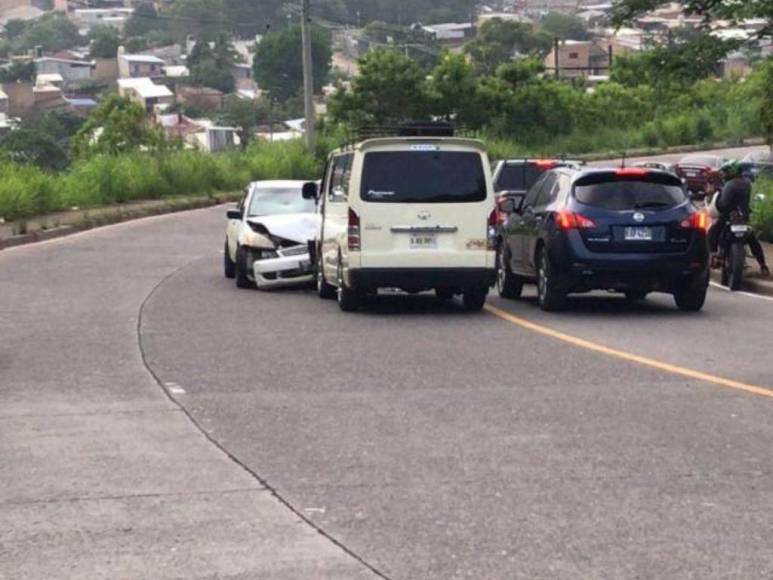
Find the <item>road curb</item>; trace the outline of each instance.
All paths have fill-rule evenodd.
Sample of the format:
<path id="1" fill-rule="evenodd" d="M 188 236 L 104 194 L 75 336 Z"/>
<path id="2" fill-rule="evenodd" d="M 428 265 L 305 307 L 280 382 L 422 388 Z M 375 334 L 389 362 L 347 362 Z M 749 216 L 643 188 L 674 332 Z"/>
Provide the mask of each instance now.
<path id="1" fill-rule="evenodd" d="M 746 277 L 743 281 L 742 291 L 768 296 L 773 296 L 773 281 L 764 281 L 753 278 Z M 720 273 L 716 271 L 711 271 L 711 280 L 719 285 L 721 278 Z"/>
<path id="2" fill-rule="evenodd" d="M 5 249 L 63 237 L 88 230 L 158 215 L 162 215 L 215 206 L 238 199 L 239 193 L 224 193 L 209 197 L 194 198 L 171 200 L 167 203 L 150 207 L 144 206 L 140 203 L 135 205 L 125 205 L 95 209 L 93 215 L 86 210 L 79 216 L 73 216 L 73 223 L 66 224 L 11 236 L 0 239 L 0 251 Z"/>

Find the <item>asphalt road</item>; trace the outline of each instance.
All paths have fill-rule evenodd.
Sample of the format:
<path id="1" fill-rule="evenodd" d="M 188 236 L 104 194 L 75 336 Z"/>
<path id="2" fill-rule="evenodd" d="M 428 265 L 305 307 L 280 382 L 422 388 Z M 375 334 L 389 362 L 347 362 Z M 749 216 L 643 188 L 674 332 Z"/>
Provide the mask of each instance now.
<path id="1" fill-rule="evenodd" d="M 603 294 L 574 298 L 570 312 L 547 315 L 536 307 L 531 289 L 523 301 L 490 300 L 491 306 L 509 314 L 466 314 L 458 303 L 442 304 L 427 296 L 387 296 L 374 299 L 364 312 L 345 314 L 307 289 L 266 293 L 239 290 L 221 274 L 224 207 L 137 222 L 0 254 L 0 457 L 0 519 L 11 524 L 0 528 L 0 578 L 229 578 L 552 579 L 773 578 L 773 383 L 770 352 L 773 301 L 713 289 L 702 314 L 682 314 L 665 295 L 637 305 Z M 713 375 L 698 380 L 691 370 Z"/>

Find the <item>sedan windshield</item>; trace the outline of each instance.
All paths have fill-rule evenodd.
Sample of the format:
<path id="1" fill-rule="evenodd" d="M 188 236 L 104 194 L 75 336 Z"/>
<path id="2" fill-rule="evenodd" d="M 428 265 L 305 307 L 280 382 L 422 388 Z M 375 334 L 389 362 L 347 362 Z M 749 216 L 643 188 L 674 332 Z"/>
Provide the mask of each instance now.
<path id="1" fill-rule="evenodd" d="M 300 188 L 256 188 L 252 196 L 249 207 L 248 217 L 275 215 L 298 213 L 315 213 L 315 201 L 304 199 Z"/>
<path id="2" fill-rule="evenodd" d="M 364 162 L 361 196 L 364 201 L 387 203 L 447 203 L 476 202 L 485 200 L 487 196 L 486 182 L 481 154 L 474 152 L 424 151 L 396 151 L 394 152 L 374 152 L 366 154 Z"/>

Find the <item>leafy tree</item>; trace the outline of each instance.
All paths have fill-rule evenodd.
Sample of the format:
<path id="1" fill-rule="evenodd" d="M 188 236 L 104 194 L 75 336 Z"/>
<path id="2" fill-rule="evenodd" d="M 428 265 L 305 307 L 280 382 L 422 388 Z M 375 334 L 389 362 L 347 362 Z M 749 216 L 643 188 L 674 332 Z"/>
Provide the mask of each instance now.
<path id="1" fill-rule="evenodd" d="M 764 19 L 768 22 L 758 34 L 761 37 L 769 37 L 773 35 L 773 2 L 769 0 L 745 0 L 741 1 L 725 0 L 684 0 L 681 4 L 685 14 L 697 14 L 705 17 L 706 25 L 713 19 L 738 20 L 748 18 L 759 18 Z M 657 8 L 664 3 L 660 0 L 617 0 L 613 5 L 613 22 L 619 26 L 630 22 L 639 16 Z"/>
<path id="2" fill-rule="evenodd" d="M 574 40 L 585 40 L 591 37 L 583 21 L 578 17 L 557 12 L 551 10 L 544 18 L 541 23 L 542 29 L 553 36 L 563 40 L 569 39 Z"/>
<path id="3" fill-rule="evenodd" d="M 535 59 L 524 59 L 522 60 L 503 64 L 499 66 L 495 75 L 504 81 L 514 88 L 518 88 L 524 85 L 537 80 L 539 76 L 546 70 L 544 64 L 541 60 Z"/>
<path id="4" fill-rule="evenodd" d="M 544 56 L 550 49 L 552 42 L 551 37 L 545 33 L 535 32 L 526 24 L 502 20 L 498 18 L 487 20 L 481 27 L 476 38 L 465 47 L 465 51 L 470 57 L 477 72 L 484 74 L 493 74 L 501 64 L 511 61 L 515 52 L 537 56 Z"/>
<path id="5" fill-rule="evenodd" d="M 238 132 L 241 142 L 242 149 L 246 147 L 253 139 L 254 130 L 258 122 L 258 107 L 254 101 L 240 98 L 236 96 L 229 96 L 226 100 L 223 107 L 217 116 L 217 121 L 221 124 L 238 128 Z"/>
<path id="6" fill-rule="evenodd" d="M 282 0 L 263 0 L 259 1 L 251 0 L 225 0 L 225 9 L 234 35 L 241 38 L 253 38 L 257 34 L 265 34 L 267 30 L 283 23 L 286 18 L 281 14 Z"/>
<path id="7" fill-rule="evenodd" d="M 68 159 L 65 150 L 61 147 L 48 135 L 38 130 L 22 128 L 11 132 L 0 140 L 0 149 L 8 153 L 11 159 L 17 162 L 31 164 L 50 170 L 63 170 L 68 164 Z"/>
<path id="8" fill-rule="evenodd" d="M 171 29 L 178 41 L 183 41 L 189 36 L 205 42 L 213 41 L 228 32 L 228 20 L 225 10 L 224 0 L 176 0 L 172 5 L 170 10 L 171 22 Z"/>
<path id="9" fill-rule="evenodd" d="M 143 146 L 154 149 L 163 145 L 163 136 L 159 131 L 149 128 L 146 122 L 146 113 L 142 106 L 128 99 L 114 94 L 104 99 L 90 116 L 73 139 L 73 151 L 79 156 L 102 153 L 109 154 L 117 154 L 138 149 Z M 97 134 L 96 129 L 102 130 Z"/>
<path id="10" fill-rule="evenodd" d="M 25 62 L 14 61 L 9 68 L 4 69 L 0 69 L 0 83 L 7 83 L 20 81 L 27 82 L 31 82 L 36 77 L 36 71 L 34 62 Z"/>
<path id="11" fill-rule="evenodd" d="M 152 31 L 166 31 L 166 21 L 160 18 L 153 3 L 151 2 L 143 2 L 137 6 L 131 16 L 125 24 L 124 33 L 127 37 L 143 36 Z"/>
<path id="12" fill-rule="evenodd" d="M 77 28 L 67 17 L 59 13 L 52 13 L 25 25 L 24 32 L 16 40 L 14 44 L 16 50 L 32 49 L 37 46 L 42 46 L 43 50 L 53 52 L 78 46 L 82 40 Z"/>
<path id="13" fill-rule="evenodd" d="M 426 74 L 415 61 L 391 50 L 376 50 L 368 53 L 359 60 L 360 74 L 352 82 L 352 88 L 350 92 L 339 91 L 329 102 L 329 111 L 333 120 L 358 124 L 369 124 L 381 126 L 398 124 L 403 121 L 419 119 L 428 113 L 429 103 L 425 82 Z"/>
<path id="14" fill-rule="evenodd" d="M 196 43 L 188 59 L 191 80 L 197 85 L 211 87 L 226 93 L 234 92 L 235 84 L 231 69 L 235 59 L 235 53 L 227 37 L 223 35 L 218 38 L 213 47 L 207 42 L 200 41 Z"/>
<path id="15" fill-rule="evenodd" d="M 303 85 L 303 75 L 301 45 L 301 29 L 299 25 L 295 25 L 267 34 L 257 46 L 254 63 L 254 72 L 256 81 L 261 88 L 270 92 L 273 98 L 283 102 L 300 91 Z M 326 83 L 332 61 L 332 50 L 330 38 L 326 32 L 313 26 L 311 41 L 315 92 L 319 92 Z"/>
<path id="16" fill-rule="evenodd" d="M 433 112 L 449 119 L 455 118 L 460 124 L 465 124 L 474 112 L 478 82 L 472 66 L 463 55 L 444 53 L 437 67 L 433 70 L 428 88 Z"/>
<path id="17" fill-rule="evenodd" d="M 115 58 L 121 41 L 120 35 L 114 27 L 106 25 L 93 26 L 89 32 L 90 48 L 90 56 L 93 58 Z"/>
<path id="18" fill-rule="evenodd" d="M 23 34 L 27 27 L 27 22 L 21 20 L 9 20 L 5 25 L 5 34 L 7 38 L 12 40 L 18 38 Z"/>

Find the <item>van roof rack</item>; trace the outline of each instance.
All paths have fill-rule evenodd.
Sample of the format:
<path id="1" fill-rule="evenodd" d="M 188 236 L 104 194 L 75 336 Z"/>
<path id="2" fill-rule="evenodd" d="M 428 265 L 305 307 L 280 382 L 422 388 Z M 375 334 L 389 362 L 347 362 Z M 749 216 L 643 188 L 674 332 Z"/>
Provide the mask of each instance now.
<path id="1" fill-rule="evenodd" d="M 453 137 L 456 133 L 456 126 L 452 123 L 446 122 L 424 121 L 412 121 L 396 125 L 363 125 L 356 128 L 353 135 L 359 141 L 376 138 L 385 137 Z"/>

